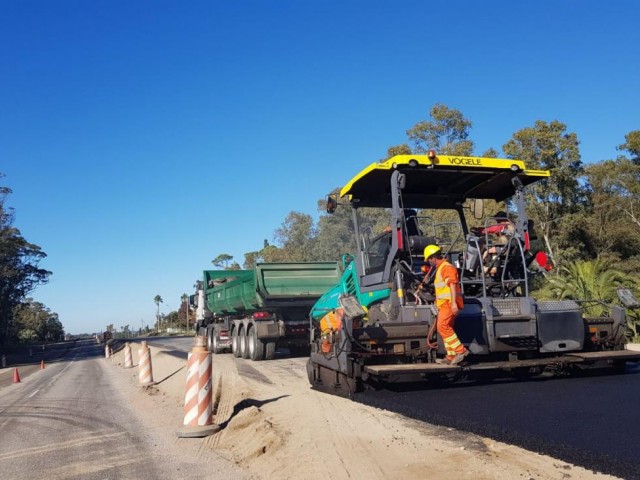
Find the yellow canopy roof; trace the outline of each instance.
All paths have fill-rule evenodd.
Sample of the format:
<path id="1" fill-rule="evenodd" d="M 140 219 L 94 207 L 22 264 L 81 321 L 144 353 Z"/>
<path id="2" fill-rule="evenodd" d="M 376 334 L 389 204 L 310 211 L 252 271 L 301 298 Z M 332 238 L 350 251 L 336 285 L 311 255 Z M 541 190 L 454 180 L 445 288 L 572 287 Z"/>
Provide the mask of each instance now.
<path id="1" fill-rule="evenodd" d="M 342 197 L 349 196 L 361 206 L 380 207 L 391 207 L 390 181 L 393 171 L 399 170 L 406 175 L 406 185 L 403 191 L 403 203 L 406 208 L 453 208 L 456 204 L 470 198 L 492 199 L 498 201 L 502 201 L 512 196 L 516 191 L 511 179 L 516 175 L 525 186 L 550 176 L 550 172 L 543 170 L 528 170 L 522 160 L 475 157 L 411 155 L 397 155 L 384 162 L 374 163 L 368 166 L 351 179 L 342 189 L 340 193 Z"/>

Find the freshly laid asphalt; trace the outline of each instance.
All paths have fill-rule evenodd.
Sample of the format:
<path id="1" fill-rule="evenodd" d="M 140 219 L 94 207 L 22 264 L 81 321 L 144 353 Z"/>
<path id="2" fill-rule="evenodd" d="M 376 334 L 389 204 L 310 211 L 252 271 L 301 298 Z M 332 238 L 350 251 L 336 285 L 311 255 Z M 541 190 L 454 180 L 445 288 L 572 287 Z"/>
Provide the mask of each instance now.
<path id="1" fill-rule="evenodd" d="M 577 377 L 543 379 L 522 381 L 498 380 L 488 384 L 454 385 L 443 388 L 426 388 L 422 385 L 406 388 L 397 387 L 391 390 L 366 391 L 356 396 L 356 401 L 395 412 L 426 422 L 473 433 L 518 446 L 596 471 L 628 479 L 640 479 L 640 421 L 638 417 L 638 402 L 640 398 L 640 365 L 628 362 L 626 373 L 621 375 L 593 375 Z"/>

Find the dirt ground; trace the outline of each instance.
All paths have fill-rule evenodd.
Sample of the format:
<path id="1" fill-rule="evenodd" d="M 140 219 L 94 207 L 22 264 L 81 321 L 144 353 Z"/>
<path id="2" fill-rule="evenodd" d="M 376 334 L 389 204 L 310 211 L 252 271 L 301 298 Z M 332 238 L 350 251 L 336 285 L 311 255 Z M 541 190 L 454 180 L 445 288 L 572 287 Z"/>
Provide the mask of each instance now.
<path id="1" fill-rule="evenodd" d="M 214 422 L 223 427 L 219 433 L 204 439 L 178 439 L 173 442 L 177 449 L 191 449 L 197 444 L 198 455 L 232 462 L 246 478 L 267 478 L 323 480 L 329 476 L 336 480 L 357 478 L 386 479 L 402 478 L 547 479 L 611 479 L 616 477 L 594 473 L 552 458 L 478 436 L 427 424 L 389 412 L 311 390 L 306 377 L 305 358 L 286 358 L 265 362 L 254 362 L 234 358 L 228 354 L 213 356 Z M 137 386 L 137 368 L 120 371 L 126 378 L 133 396 L 132 403 L 142 409 L 146 418 L 163 425 L 162 434 L 173 435 L 182 424 L 186 361 L 152 346 L 152 364 L 156 386 L 145 389 Z M 125 362 L 121 351 L 112 357 L 113 369 Z M 134 363 L 137 366 L 137 344 L 132 344 Z"/>

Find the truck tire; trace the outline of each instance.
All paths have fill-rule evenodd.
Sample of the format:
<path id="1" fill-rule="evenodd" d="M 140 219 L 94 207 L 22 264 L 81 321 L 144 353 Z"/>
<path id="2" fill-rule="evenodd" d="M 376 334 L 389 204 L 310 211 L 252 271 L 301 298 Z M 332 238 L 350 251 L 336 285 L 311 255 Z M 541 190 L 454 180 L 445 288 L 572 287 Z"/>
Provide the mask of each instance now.
<path id="1" fill-rule="evenodd" d="M 212 336 L 213 332 L 212 331 L 208 331 L 206 336 L 207 340 L 207 348 L 208 352 L 213 353 L 214 353 L 212 342 Z"/>
<path id="2" fill-rule="evenodd" d="M 289 345 L 290 355 L 293 357 L 308 357 L 310 354 L 310 350 L 311 352 L 310 346 L 304 345 Z"/>
<path id="3" fill-rule="evenodd" d="M 257 336 L 257 329 L 254 327 L 249 330 L 248 341 L 249 354 L 249 358 L 253 361 L 259 361 L 264 359 L 265 349 L 264 344 Z"/>
<path id="4" fill-rule="evenodd" d="M 234 328 L 232 332 L 232 353 L 234 357 L 239 358 L 240 356 L 240 348 L 238 334 L 238 329 Z"/>
<path id="5" fill-rule="evenodd" d="M 239 334 L 240 354 L 241 358 L 246 359 L 250 358 L 249 357 L 248 338 L 245 330 L 244 328 L 240 330 Z"/>
<path id="6" fill-rule="evenodd" d="M 216 335 L 213 331 L 212 348 L 211 352 L 214 354 L 218 354 L 222 353 L 223 349 L 219 347 L 217 333 Z"/>
<path id="7" fill-rule="evenodd" d="M 264 356 L 265 360 L 271 360 L 274 358 L 276 349 L 276 342 L 274 341 L 267 341 L 269 342 L 264 342 L 265 355 Z"/>

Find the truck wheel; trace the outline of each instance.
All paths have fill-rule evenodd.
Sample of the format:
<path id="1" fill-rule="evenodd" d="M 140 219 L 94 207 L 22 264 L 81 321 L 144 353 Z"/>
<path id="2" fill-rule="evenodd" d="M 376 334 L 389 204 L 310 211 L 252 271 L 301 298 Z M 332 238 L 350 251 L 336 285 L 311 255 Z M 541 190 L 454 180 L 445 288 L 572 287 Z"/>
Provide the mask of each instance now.
<path id="1" fill-rule="evenodd" d="M 274 341 L 269 341 L 263 343 L 265 351 L 265 355 L 264 356 L 265 360 L 271 360 L 274 358 L 276 349 L 276 342 Z"/>
<path id="2" fill-rule="evenodd" d="M 309 356 L 310 352 L 310 346 L 302 345 L 289 345 L 289 349 L 291 357 L 302 357 Z"/>
<path id="3" fill-rule="evenodd" d="M 240 354 L 241 358 L 246 359 L 250 358 L 249 357 L 248 339 L 244 328 L 239 332 Z"/>
<path id="4" fill-rule="evenodd" d="M 298 356 L 307 357 L 310 355 L 311 350 L 311 346 L 309 345 L 303 345 L 298 347 L 298 351 L 297 354 Z"/>
<path id="5" fill-rule="evenodd" d="M 212 343 L 212 347 L 211 352 L 214 354 L 220 354 L 222 351 L 218 344 L 219 343 L 218 340 L 217 333 L 216 335 L 214 331 L 213 336 Z"/>
<path id="6" fill-rule="evenodd" d="M 238 329 L 234 329 L 232 333 L 232 353 L 234 357 L 239 358 L 240 356 L 240 349 L 238 333 Z"/>
<path id="7" fill-rule="evenodd" d="M 215 353 L 213 349 L 212 340 L 212 333 L 214 332 L 208 332 L 207 336 L 206 334 L 207 342 L 207 348 L 208 352 L 213 353 Z"/>
<path id="8" fill-rule="evenodd" d="M 258 339 L 257 334 L 257 328 L 251 328 L 249 332 L 248 340 L 249 354 L 249 358 L 253 361 L 258 361 L 263 360 L 265 351 L 264 345 L 262 341 Z"/>

